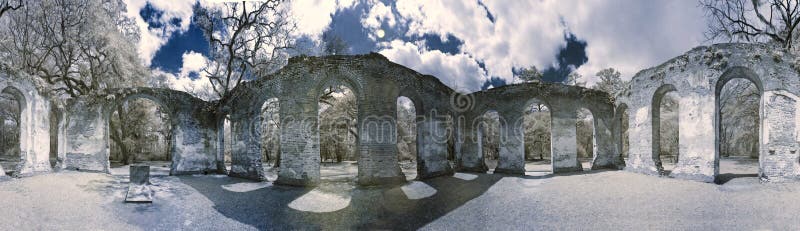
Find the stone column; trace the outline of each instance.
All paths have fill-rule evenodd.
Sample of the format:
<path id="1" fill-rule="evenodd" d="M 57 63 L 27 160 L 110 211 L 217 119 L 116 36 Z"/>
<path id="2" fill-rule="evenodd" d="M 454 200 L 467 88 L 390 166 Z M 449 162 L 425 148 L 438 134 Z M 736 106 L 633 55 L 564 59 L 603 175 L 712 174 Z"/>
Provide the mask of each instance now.
<path id="1" fill-rule="evenodd" d="M 482 153 L 482 149 L 480 141 L 482 137 L 479 127 L 480 125 L 471 113 L 466 113 L 461 115 L 463 119 L 457 118 L 460 121 L 458 126 L 460 134 L 460 162 L 459 171 L 485 173 L 489 170 L 485 163 Z"/>
<path id="2" fill-rule="evenodd" d="M 553 173 L 560 173 L 567 172 L 582 171 L 581 164 L 577 157 L 577 128 L 576 124 L 577 118 L 577 114 L 574 107 L 568 106 L 574 104 L 567 102 L 558 102 L 559 100 L 553 100 L 550 105 L 562 105 L 562 107 L 557 107 L 551 108 L 551 144 L 552 165 Z"/>
<path id="3" fill-rule="evenodd" d="M 312 186 L 318 184 L 320 179 L 320 154 L 318 124 L 317 102 L 310 101 L 307 96 L 300 94 L 281 96 L 279 113 L 281 119 L 280 140 L 281 148 L 280 169 L 278 173 L 278 177 L 275 183 L 279 184 L 299 186 Z"/>
<path id="4" fill-rule="evenodd" d="M 256 113 L 249 113 L 244 115 L 231 117 L 231 134 L 232 140 L 228 141 L 232 143 L 231 158 L 231 169 L 229 173 L 230 176 L 256 180 L 265 180 L 262 160 L 260 136 L 261 122 L 261 117 Z"/>
<path id="5" fill-rule="evenodd" d="M 448 128 L 446 123 L 447 119 L 444 115 L 439 115 L 434 111 L 425 115 L 417 123 L 417 150 L 418 156 L 417 161 L 418 167 L 418 178 L 423 179 L 446 175 L 452 175 L 453 171 L 447 159 L 448 149 L 447 145 L 448 139 Z"/>
<path id="6" fill-rule="evenodd" d="M 618 137 L 619 131 L 612 128 L 619 124 L 614 119 L 612 113 L 605 114 L 606 111 L 597 111 L 597 115 L 593 114 L 593 122 L 594 134 L 593 132 L 596 147 L 592 167 L 593 170 L 606 168 L 617 169 L 618 167 L 622 167 L 622 163 L 619 157 L 619 151 L 616 145 L 622 143 L 617 140 L 622 138 Z"/>
<path id="7" fill-rule="evenodd" d="M 644 100 L 646 101 L 631 105 L 629 120 L 629 137 L 634 138 L 629 140 L 629 157 L 624 170 L 651 175 L 660 175 L 659 171 L 656 167 L 653 157 L 653 132 L 652 109 L 651 100 Z"/>
<path id="8" fill-rule="evenodd" d="M 504 111 L 500 114 L 500 134 L 499 155 L 498 164 L 494 171 L 496 173 L 516 174 L 525 175 L 524 137 L 523 123 L 524 121 L 523 112 L 519 110 L 510 110 Z M 516 107 L 520 109 L 524 107 Z"/>
<path id="9" fill-rule="evenodd" d="M 76 99 L 68 104 L 66 115 L 65 133 L 59 135 L 63 142 L 64 147 L 60 150 L 59 156 L 64 156 L 64 168 L 71 170 L 89 171 L 110 173 L 109 152 L 109 131 L 107 118 L 102 105 L 98 103 L 92 103 L 84 99 Z"/>
<path id="10" fill-rule="evenodd" d="M 690 93 L 681 94 L 679 116 L 679 154 L 678 163 L 669 175 L 675 178 L 686 179 L 704 182 L 714 182 L 714 178 L 718 173 L 715 167 L 716 140 L 715 139 L 715 100 L 713 94 Z"/>
<path id="11" fill-rule="evenodd" d="M 215 173 L 223 173 L 218 168 L 216 155 L 217 151 L 217 137 L 216 121 L 211 118 L 199 117 L 196 112 L 185 110 L 179 110 L 174 116 L 172 124 L 173 128 L 172 164 L 170 172 L 171 175 L 200 174 Z"/>
<path id="12" fill-rule="evenodd" d="M 50 172 L 52 169 L 49 161 L 50 143 L 49 129 L 50 124 L 49 120 L 50 106 L 50 102 L 42 96 L 35 94 L 26 94 L 26 100 L 19 103 L 25 103 L 20 114 L 20 156 L 22 159 L 14 174 L 21 176 L 30 175 L 41 172 Z"/>
<path id="13" fill-rule="evenodd" d="M 798 129 L 797 122 L 800 118 L 800 114 L 797 113 L 798 101 L 798 97 L 789 92 L 780 90 L 781 91 L 766 91 L 762 97 L 763 113 L 763 119 L 761 127 L 761 137 L 759 161 L 761 171 L 759 175 L 763 181 L 776 182 L 781 182 L 797 180 L 800 173 L 800 163 L 798 163 L 800 145 L 797 140 Z"/>
<path id="14" fill-rule="evenodd" d="M 359 132 L 358 149 L 359 156 L 358 165 L 358 183 L 361 185 L 379 185 L 396 184 L 405 182 L 405 177 L 399 166 L 398 157 L 396 130 L 396 102 L 397 96 L 395 91 L 391 89 L 392 85 L 377 83 L 373 83 L 369 89 L 364 89 L 364 96 L 360 101 L 358 107 L 359 122 L 358 127 Z"/>

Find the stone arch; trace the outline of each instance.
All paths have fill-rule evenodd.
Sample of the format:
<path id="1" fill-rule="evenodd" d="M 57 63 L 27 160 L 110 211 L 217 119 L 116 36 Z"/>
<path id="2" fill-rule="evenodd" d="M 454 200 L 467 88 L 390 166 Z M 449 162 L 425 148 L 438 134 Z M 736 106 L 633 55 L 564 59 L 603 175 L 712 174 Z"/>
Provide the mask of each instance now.
<path id="1" fill-rule="evenodd" d="M 678 92 L 674 85 L 670 84 L 665 84 L 661 86 L 654 92 L 650 106 L 651 112 L 651 137 L 652 159 L 658 172 L 662 175 L 664 170 L 660 156 L 660 123 L 661 125 L 660 116 L 660 108 L 663 97 L 668 93 L 674 92 Z"/>
<path id="2" fill-rule="evenodd" d="M 627 158 L 630 153 L 628 149 L 629 143 L 628 137 L 626 134 L 629 127 L 630 121 L 630 114 L 628 111 L 628 106 L 624 103 L 620 103 L 615 110 L 615 114 L 614 119 L 617 124 L 615 127 L 617 139 L 616 145 L 617 147 L 617 151 L 619 154 L 619 158 L 621 162 L 624 166 L 624 159 Z"/>
<path id="3" fill-rule="evenodd" d="M 173 134 L 168 142 L 169 146 L 168 148 L 167 146 L 171 172 L 173 172 L 177 164 L 175 162 L 179 157 L 174 156 L 176 155 L 175 148 L 177 144 L 174 135 L 176 132 L 178 124 L 175 111 L 161 98 L 149 92 L 139 92 L 137 93 L 120 95 L 121 97 L 117 100 L 111 101 L 107 106 L 103 114 L 105 126 L 107 130 L 105 139 L 107 143 L 107 147 L 109 148 L 106 160 L 110 168 L 111 150 L 111 128 L 110 124 L 112 119 L 111 117 L 115 112 L 120 113 L 117 109 L 121 106 L 138 99 L 144 99 L 149 101 L 156 105 L 160 109 L 167 112 L 167 121 L 161 121 L 170 125 L 169 126 L 170 134 Z"/>
<path id="4" fill-rule="evenodd" d="M 536 96 L 538 97 L 533 97 L 527 100 L 522 104 L 523 106 L 522 116 L 520 118 L 520 125 L 519 127 L 523 130 L 519 133 L 522 136 L 523 158 L 525 158 L 527 150 L 526 137 L 528 135 L 537 135 L 535 134 L 527 134 L 525 124 L 526 118 L 536 102 L 543 104 L 543 106 L 547 108 L 547 115 L 550 120 L 547 124 L 547 140 L 541 140 L 538 138 L 545 138 L 543 137 L 536 137 L 533 146 L 535 147 L 540 146 L 542 150 L 540 150 L 540 160 L 544 160 L 544 153 L 546 149 L 549 153 L 550 159 L 550 167 L 549 171 L 552 172 L 553 166 L 553 158 L 552 149 L 553 144 L 552 140 L 553 134 L 553 128 L 552 109 L 550 103 L 543 97 Z M 536 146 L 536 142 L 540 142 L 540 144 Z M 525 159 L 523 159 L 523 163 L 525 163 Z"/>
<path id="5" fill-rule="evenodd" d="M 722 132 L 722 126 L 721 103 L 720 99 L 722 91 L 725 85 L 732 80 L 737 79 L 744 79 L 750 82 L 756 86 L 759 95 L 758 106 L 758 126 L 759 132 L 757 144 L 760 146 L 765 145 L 762 141 L 764 140 L 764 94 L 765 92 L 763 83 L 759 75 L 749 68 L 741 66 L 736 66 L 728 69 L 716 80 L 714 91 L 714 122 L 713 126 L 714 130 L 714 140 L 715 144 L 714 149 L 714 167 L 713 172 L 715 181 L 719 180 L 720 172 L 721 146 L 722 147 L 720 136 Z M 763 149 L 759 146 L 759 156 L 763 156 Z"/>
<path id="6" fill-rule="evenodd" d="M 30 113 L 30 109 L 26 103 L 30 101 L 19 88 L 9 85 L 2 88 L 2 93 L 11 95 L 18 104 L 18 119 L 17 124 L 18 134 L 17 155 L 19 161 L 14 170 L 14 175 L 19 175 L 24 170 L 29 153 L 28 147 L 32 145 L 30 140 L 31 118 L 27 115 Z"/>

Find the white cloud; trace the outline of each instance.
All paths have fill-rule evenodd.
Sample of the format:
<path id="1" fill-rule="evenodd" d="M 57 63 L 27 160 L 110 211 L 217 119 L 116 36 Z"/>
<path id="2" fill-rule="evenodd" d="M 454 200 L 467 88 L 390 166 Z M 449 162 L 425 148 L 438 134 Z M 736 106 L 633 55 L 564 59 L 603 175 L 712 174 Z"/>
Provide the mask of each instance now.
<path id="1" fill-rule="evenodd" d="M 200 73 L 206 66 L 208 61 L 206 57 L 199 53 L 194 52 L 190 51 L 183 54 L 182 57 L 183 62 L 181 70 L 181 76 L 188 76 L 190 72 L 195 72 Z"/>
<path id="2" fill-rule="evenodd" d="M 126 16 L 134 19 L 137 26 L 142 34 L 138 45 L 137 46 L 141 58 L 146 65 L 150 65 L 151 61 L 155 54 L 167 41 L 173 33 L 187 31 L 193 14 L 193 5 L 197 2 L 192 0 L 174 1 L 131 0 L 124 0 L 127 6 Z M 163 11 L 163 15 L 155 20 L 165 27 L 148 29 L 149 23 L 140 14 L 141 10 L 144 9 L 148 2 L 157 10 Z M 175 25 L 170 22 L 174 18 L 179 18 L 181 21 L 179 25 Z"/>
<path id="3" fill-rule="evenodd" d="M 454 89 L 465 92 L 470 92 L 480 90 L 480 88 L 487 78 L 474 59 L 465 54 L 449 55 L 436 50 L 432 51 L 428 51 L 412 43 L 395 40 L 384 45 L 388 47 L 379 52 L 392 61 L 408 67 L 417 71 L 423 74 L 428 74 L 436 76 L 446 85 Z"/>
<path id="4" fill-rule="evenodd" d="M 625 79 L 629 78 L 639 70 L 656 65 L 684 52 L 703 42 L 702 35 L 705 23 L 701 9 L 692 1 L 638 1 L 634 0 L 608 1 L 545 0 L 541 1 L 485 1 L 486 6 L 495 18 L 494 24 L 487 18 L 485 10 L 475 1 L 453 1 L 447 0 L 425 1 L 399 0 L 396 5 L 402 17 L 411 21 L 409 33 L 418 35 L 426 33 L 451 34 L 463 40 L 462 52 L 468 53 L 478 60 L 484 61 L 490 76 L 499 76 L 508 82 L 512 80 L 511 68 L 535 65 L 541 69 L 552 65 L 560 48 L 565 45 L 564 32 L 569 31 L 588 43 L 587 52 L 589 62 L 577 70 L 593 83 L 594 74 L 602 68 L 613 67 L 621 71 Z"/>

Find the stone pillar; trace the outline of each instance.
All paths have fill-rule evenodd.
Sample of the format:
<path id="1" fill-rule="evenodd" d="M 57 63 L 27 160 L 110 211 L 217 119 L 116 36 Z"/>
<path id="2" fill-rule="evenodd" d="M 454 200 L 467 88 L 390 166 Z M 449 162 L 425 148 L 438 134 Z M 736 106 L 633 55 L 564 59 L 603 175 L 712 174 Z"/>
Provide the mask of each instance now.
<path id="1" fill-rule="evenodd" d="M 617 148 L 617 143 L 622 143 L 617 139 L 621 139 L 619 130 L 614 129 L 615 126 L 618 126 L 618 122 L 615 122 L 613 115 L 610 111 L 597 111 L 597 114 L 593 114 L 593 119 L 594 137 L 596 148 L 595 150 L 593 163 L 591 169 L 607 169 L 605 168 L 617 169 L 622 167 L 622 161 L 619 157 L 619 152 L 622 150 Z"/>
<path id="2" fill-rule="evenodd" d="M 480 132 L 478 120 L 473 116 L 466 113 L 461 115 L 462 117 L 457 121 L 461 121 L 458 126 L 461 139 L 459 140 L 460 146 L 460 155 L 461 153 L 459 171 L 485 173 L 489 170 L 485 163 L 482 153 L 482 149 L 480 141 L 482 137 Z"/>
<path id="3" fill-rule="evenodd" d="M 718 173 L 715 167 L 716 140 L 715 139 L 715 102 L 714 95 L 709 94 L 691 93 L 681 94 L 679 116 L 679 155 L 678 162 L 670 174 L 674 178 L 686 179 L 704 182 L 714 182 L 715 177 Z"/>
<path id="4" fill-rule="evenodd" d="M 364 89 L 364 97 L 359 99 L 358 112 L 359 116 L 358 133 L 359 137 L 358 144 L 358 151 L 359 155 L 358 166 L 358 183 L 361 185 L 384 185 L 397 184 L 405 182 L 405 177 L 399 166 L 398 157 L 396 127 L 397 96 L 391 85 L 386 84 L 374 83 L 375 86 L 368 89 Z"/>
<path id="5" fill-rule="evenodd" d="M 445 116 L 436 114 L 434 111 L 425 115 L 421 120 L 417 122 L 417 150 L 418 156 L 417 160 L 418 168 L 418 178 L 423 179 L 446 175 L 452 175 L 453 171 L 447 159 L 448 149 L 447 145 L 448 139 L 448 134 L 447 119 Z"/>
<path id="6" fill-rule="evenodd" d="M 110 173 L 109 152 L 109 131 L 107 117 L 103 105 L 95 102 L 90 102 L 84 99 L 78 99 L 70 102 L 67 108 L 65 129 L 66 131 L 59 135 L 63 142 L 63 149 L 59 149 L 59 156 L 64 156 L 64 168 L 71 170 L 101 172 Z"/>
<path id="7" fill-rule="evenodd" d="M 761 170 L 760 175 L 762 181 L 775 182 L 781 182 L 797 180 L 800 173 L 800 163 L 798 163 L 800 145 L 797 140 L 798 129 L 797 122 L 800 118 L 800 114 L 797 113 L 798 103 L 798 97 L 789 92 L 780 90 L 781 91 L 766 91 L 762 97 L 763 113 L 763 119 L 761 127 L 761 137 L 759 161 Z"/>
<path id="8" fill-rule="evenodd" d="M 308 98 L 315 98 L 297 94 L 281 97 L 279 111 L 281 120 L 280 139 L 281 148 L 280 169 L 278 173 L 278 177 L 275 183 L 279 184 L 299 186 L 312 186 L 318 184 L 320 179 L 320 151 L 319 142 L 317 102 L 309 100 Z"/>
<path id="9" fill-rule="evenodd" d="M 500 134 L 499 155 L 498 164 L 493 173 L 501 173 L 525 175 L 524 132 L 523 123 L 524 121 L 523 112 L 519 110 L 509 110 L 501 113 L 500 116 Z M 516 107 L 520 109 L 524 107 Z"/>
<path id="10" fill-rule="evenodd" d="M 562 107 L 557 107 L 551 108 L 551 142 L 552 168 L 554 173 L 562 173 L 567 172 L 582 171 L 581 164 L 577 157 L 577 128 L 576 124 L 577 118 L 577 114 L 575 108 L 568 106 L 573 104 L 566 102 L 557 102 L 560 100 L 553 100 L 550 105 L 562 105 Z"/>
<path id="11" fill-rule="evenodd" d="M 20 153 L 21 161 L 17 167 L 17 171 L 13 174 L 17 176 L 25 176 L 43 172 L 50 172 L 52 169 L 49 161 L 50 143 L 49 129 L 50 124 L 49 120 L 50 106 L 50 102 L 40 95 L 22 93 L 26 95 L 26 100 L 19 103 L 25 103 L 20 114 Z"/>
<path id="12" fill-rule="evenodd" d="M 172 124 L 173 128 L 172 165 L 170 172 L 171 175 L 200 174 L 205 174 L 214 172 L 218 173 L 222 173 L 217 164 L 217 137 L 216 121 L 211 116 L 205 117 L 199 117 L 198 113 L 186 110 L 181 110 L 175 113 Z"/>
<path id="13" fill-rule="evenodd" d="M 647 100 L 642 103 L 630 105 L 631 106 L 629 118 L 629 137 L 634 138 L 629 140 L 629 157 L 624 170 L 651 175 L 659 175 L 660 173 L 655 164 L 653 157 L 653 149 L 652 145 L 653 133 L 652 109 L 651 100 Z"/>
<path id="14" fill-rule="evenodd" d="M 231 166 L 230 176 L 256 180 L 265 180 L 261 151 L 260 128 L 261 130 L 261 117 L 257 114 L 252 113 L 241 116 L 232 116 L 231 121 L 231 133 L 232 140 L 226 142 L 232 142 Z"/>

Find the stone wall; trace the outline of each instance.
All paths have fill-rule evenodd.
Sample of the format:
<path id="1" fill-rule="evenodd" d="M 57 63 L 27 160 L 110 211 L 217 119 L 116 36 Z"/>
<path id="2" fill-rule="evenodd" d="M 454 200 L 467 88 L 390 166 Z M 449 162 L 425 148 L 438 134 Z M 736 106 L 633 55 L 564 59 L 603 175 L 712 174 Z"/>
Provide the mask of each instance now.
<path id="1" fill-rule="evenodd" d="M 172 131 L 172 145 L 170 153 L 172 162 L 170 170 L 171 175 L 219 172 L 224 172 L 224 166 L 217 164 L 221 160 L 217 158 L 217 126 L 215 114 L 209 110 L 210 104 L 183 92 L 164 89 L 140 88 L 111 90 L 115 92 L 104 99 L 77 98 L 70 101 L 67 109 L 63 131 L 59 136 L 59 158 L 64 160 L 63 168 L 74 170 L 88 171 L 109 172 L 109 118 L 117 104 L 121 104 L 136 98 L 146 98 L 153 101 L 169 114 Z"/>
<path id="2" fill-rule="evenodd" d="M 20 161 L 16 167 L 14 174 L 16 176 L 27 176 L 39 173 L 51 171 L 51 166 L 49 162 L 50 142 L 49 132 L 50 128 L 49 119 L 50 103 L 47 97 L 41 94 L 34 83 L 27 81 L 26 78 L 20 78 L 14 75 L 9 75 L 5 73 L 0 73 L 0 90 L 15 96 L 21 107 L 20 114 L 20 136 L 19 143 Z"/>
<path id="3" fill-rule="evenodd" d="M 798 144 L 796 110 L 799 81 L 797 69 L 800 59 L 779 48 L 760 44 L 716 44 L 718 45 L 698 47 L 659 66 L 641 71 L 633 77 L 630 88 L 618 96 L 616 104 L 622 108 L 627 108 L 630 147 L 626 170 L 656 175 L 664 174 L 654 151 L 653 132 L 653 99 L 660 96 L 659 90 L 664 86 L 672 86 L 679 96 L 679 160 L 674 170 L 669 174 L 673 177 L 708 182 L 713 182 L 719 174 L 719 144 L 717 139 L 719 115 L 719 97 L 721 89 L 727 81 L 736 78 L 746 79 L 754 83 L 761 93 L 760 158 L 760 176 L 763 181 L 782 181 L 798 179 L 800 175 L 797 150 Z"/>

